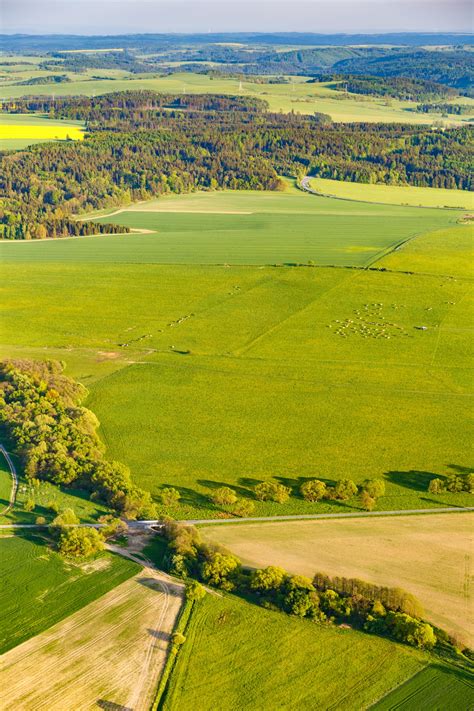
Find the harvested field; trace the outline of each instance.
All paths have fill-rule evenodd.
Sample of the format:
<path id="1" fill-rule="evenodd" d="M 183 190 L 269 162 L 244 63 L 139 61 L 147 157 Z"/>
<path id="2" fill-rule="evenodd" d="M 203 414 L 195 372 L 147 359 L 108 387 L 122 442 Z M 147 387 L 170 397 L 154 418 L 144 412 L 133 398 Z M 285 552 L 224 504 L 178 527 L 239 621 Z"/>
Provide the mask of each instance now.
<path id="1" fill-rule="evenodd" d="M 2 710 L 7 711 L 64 711 L 69 708 L 78 711 L 109 708 L 126 708 L 135 711 L 147 711 L 151 703 L 158 678 L 166 656 L 169 637 L 181 604 L 181 586 L 167 583 L 151 569 L 144 569 L 141 573 L 47 631 L 10 651 L 4 656 L 0 680 L 2 690 Z"/>
<path id="2" fill-rule="evenodd" d="M 207 539 L 223 544 L 235 553 L 249 566 L 279 565 L 292 572 L 312 576 L 316 571 L 334 575 L 359 578 L 381 585 L 403 588 L 417 596 L 423 605 L 428 619 L 472 645 L 474 635 L 474 625 L 470 587 L 472 572 L 473 515 L 466 513 L 437 515 L 324 521 L 310 521 L 206 527 L 201 530 Z"/>

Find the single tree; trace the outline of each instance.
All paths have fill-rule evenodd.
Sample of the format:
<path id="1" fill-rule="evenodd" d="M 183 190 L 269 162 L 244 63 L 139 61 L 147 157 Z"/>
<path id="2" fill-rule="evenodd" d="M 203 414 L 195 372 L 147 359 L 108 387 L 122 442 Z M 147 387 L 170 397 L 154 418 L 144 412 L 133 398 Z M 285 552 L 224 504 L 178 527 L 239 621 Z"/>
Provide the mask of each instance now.
<path id="1" fill-rule="evenodd" d="M 337 480 L 334 490 L 334 495 L 336 499 L 342 500 L 346 500 L 351 498 L 357 494 L 358 488 L 352 480 L 347 479 Z"/>
<path id="2" fill-rule="evenodd" d="M 228 506 L 237 503 L 237 496 L 236 492 L 232 489 L 224 486 L 219 488 L 214 491 L 211 498 L 212 498 L 213 503 L 219 506 Z"/>
<path id="3" fill-rule="evenodd" d="M 318 479 L 304 482 L 300 488 L 301 495 L 308 501 L 315 502 L 320 501 L 320 500 L 325 497 L 327 490 L 326 484 Z"/>
<path id="4" fill-rule="evenodd" d="M 195 580 L 190 580 L 186 585 L 186 598 L 193 601 L 197 601 L 202 599 L 206 594 L 206 590 L 199 582 Z"/>
<path id="5" fill-rule="evenodd" d="M 375 508 L 376 504 L 376 499 L 369 494 L 366 490 L 363 490 L 360 498 L 362 507 L 367 511 L 371 511 Z"/>
<path id="6" fill-rule="evenodd" d="M 172 487 L 167 487 L 162 490 L 160 495 L 163 505 L 170 507 L 175 505 L 179 503 L 181 496 L 178 490 Z"/>

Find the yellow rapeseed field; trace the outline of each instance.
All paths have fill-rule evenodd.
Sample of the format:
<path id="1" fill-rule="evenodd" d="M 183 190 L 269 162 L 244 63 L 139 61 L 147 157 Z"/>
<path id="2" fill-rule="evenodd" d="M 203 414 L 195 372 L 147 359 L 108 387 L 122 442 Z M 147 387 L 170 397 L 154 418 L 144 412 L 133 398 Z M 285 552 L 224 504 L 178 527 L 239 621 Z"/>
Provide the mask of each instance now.
<path id="1" fill-rule="evenodd" d="M 41 125 L 26 125 L 4 124 L 0 126 L 0 140 L 42 140 L 46 141 L 55 140 L 64 140 L 68 139 L 75 140 L 83 140 L 83 131 L 79 126 L 63 125 L 53 125 L 49 126 Z"/>

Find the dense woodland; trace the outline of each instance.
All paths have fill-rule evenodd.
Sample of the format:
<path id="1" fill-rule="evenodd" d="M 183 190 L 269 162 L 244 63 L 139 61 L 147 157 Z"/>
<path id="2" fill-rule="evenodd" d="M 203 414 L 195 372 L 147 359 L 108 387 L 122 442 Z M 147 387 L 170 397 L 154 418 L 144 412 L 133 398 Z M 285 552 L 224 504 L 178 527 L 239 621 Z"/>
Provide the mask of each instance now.
<path id="1" fill-rule="evenodd" d="M 97 435 L 96 430 L 99 424 L 94 414 L 80 405 L 86 394 L 85 388 L 63 374 L 63 365 L 56 361 L 46 361 L 12 360 L 0 362 L 0 426 L 13 446 L 14 452 L 20 459 L 25 476 L 31 481 L 44 480 L 60 485 L 84 489 L 90 493 L 90 498 L 100 500 L 127 518 L 146 518 L 155 516 L 155 508 L 150 495 L 133 484 L 128 468 L 121 463 L 108 461 L 104 456 L 104 448 Z"/>
<path id="2" fill-rule="evenodd" d="M 472 190 L 472 127 L 443 130 L 405 125 L 357 124 L 331 124 L 325 115 L 270 114 L 264 111 L 264 102 L 237 97 L 199 96 L 166 96 L 148 92 L 124 92 L 95 98 L 16 100 L 5 104 L 6 111 L 42 111 L 56 118 L 72 118 L 85 121 L 89 132 L 84 141 L 35 145 L 24 151 L 2 155 L 0 167 L 0 189 L 5 197 L 0 216 L 0 235 L 11 240 L 44 237 L 74 235 L 91 229 L 89 223 L 79 225 L 71 216 L 79 213 L 170 193 L 181 193 L 201 189 L 236 189 L 276 190 L 281 188 L 280 174 L 299 178 L 306 174 L 329 178 L 371 183 L 405 184 Z M 110 226 L 103 225 L 94 229 L 103 233 L 114 231 Z"/>
<path id="3" fill-rule="evenodd" d="M 410 79 L 403 77 L 387 77 L 353 76 L 345 77 L 337 75 L 333 78 L 341 80 L 331 86 L 336 90 L 359 94 L 394 98 L 402 100 L 421 101 L 429 101 L 435 99 L 449 98 L 458 95 L 458 91 L 438 83 L 419 79 Z"/>

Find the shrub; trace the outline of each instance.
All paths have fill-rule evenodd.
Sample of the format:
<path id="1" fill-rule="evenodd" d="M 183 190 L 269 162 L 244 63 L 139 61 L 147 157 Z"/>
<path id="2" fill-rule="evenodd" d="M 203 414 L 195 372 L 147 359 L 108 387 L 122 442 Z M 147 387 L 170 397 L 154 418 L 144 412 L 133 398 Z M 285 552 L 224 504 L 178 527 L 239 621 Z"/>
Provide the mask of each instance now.
<path id="1" fill-rule="evenodd" d="M 30 512 L 34 510 L 36 504 L 34 498 L 30 497 L 29 496 L 24 505 L 24 509 L 26 512 Z"/>
<path id="2" fill-rule="evenodd" d="M 347 500 L 351 498 L 357 494 L 358 489 L 356 485 L 352 480 L 347 479 L 343 479 L 336 482 L 334 489 L 334 498 L 341 500 Z"/>
<path id="3" fill-rule="evenodd" d="M 325 483 L 321 481 L 316 479 L 317 480 L 308 481 L 303 484 L 300 488 L 300 492 L 307 501 L 314 502 L 320 501 L 323 497 L 324 498 L 327 492 L 327 488 Z"/>
<path id="4" fill-rule="evenodd" d="M 172 506 L 178 504 L 181 497 L 181 495 L 178 490 L 172 487 L 167 487 L 162 490 L 160 494 L 161 500 L 164 506 Z"/>
<path id="5" fill-rule="evenodd" d="M 203 580 L 211 585 L 230 591 L 235 588 L 235 583 L 233 579 L 238 573 L 241 567 L 239 559 L 233 555 L 217 551 L 209 554 L 202 564 L 200 570 Z"/>
<path id="6" fill-rule="evenodd" d="M 276 591 L 280 589 L 283 583 L 287 579 L 287 574 L 285 570 L 279 567 L 273 566 L 269 566 L 265 568 L 253 571 L 250 580 L 250 585 L 251 589 L 261 592 Z"/>
<path id="7" fill-rule="evenodd" d="M 61 555 L 66 557 L 81 558 L 88 558 L 103 550 L 104 546 L 103 538 L 97 530 L 93 528 L 80 528 L 76 527 L 63 530 L 59 538 L 58 549 Z"/>
<path id="8" fill-rule="evenodd" d="M 186 585 L 186 598 L 193 601 L 197 601 L 202 599 L 206 594 L 206 590 L 199 582 L 195 580 L 190 580 Z"/>
<path id="9" fill-rule="evenodd" d="M 362 484 L 362 488 L 372 499 L 377 499 L 385 494 L 385 482 L 380 479 L 364 480 L 364 483 Z"/>
<path id="10" fill-rule="evenodd" d="M 247 499 L 238 499 L 231 512 L 236 516 L 241 517 L 247 517 L 251 515 L 255 510 L 255 506 L 254 502 Z"/>
<path id="11" fill-rule="evenodd" d="M 360 499 L 361 499 L 361 504 L 365 511 L 371 511 L 374 509 L 376 505 L 376 501 L 375 497 L 372 497 L 366 490 L 362 491 Z"/>
<path id="12" fill-rule="evenodd" d="M 52 533 L 58 534 L 64 529 L 71 526 L 76 526 L 79 524 L 79 520 L 73 509 L 68 508 L 56 516 L 53 520 L 50 525 L 50 529 Z"/>
<path id="13" fill-rule="evenodd" d="M 261 501 L 274 501 L 280 503 L 284 503 L 290 498 L 291 489 L 279 483 L 269 481 L 267 482 L 262 482 L 255 487 L 255 494 L 257 499 Z"/>
<path id="14" fill-rule="evenodd" d="M 237 502 L 237 496 L 236 492 L 232 489 L 228 487 L 224 486 L 219 488 L 214 491 L 211 497 L 214 504 L 221 506 L 226 506 L 234 504 Z"/>
<path id="15" fill-rule="evenodd" d="M 46 519 L 42 516 L 37 516 L 35 522 L 37 525 L 41 525 L 42 526 L 46 524 Z"/>

